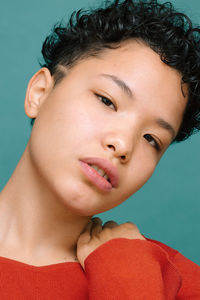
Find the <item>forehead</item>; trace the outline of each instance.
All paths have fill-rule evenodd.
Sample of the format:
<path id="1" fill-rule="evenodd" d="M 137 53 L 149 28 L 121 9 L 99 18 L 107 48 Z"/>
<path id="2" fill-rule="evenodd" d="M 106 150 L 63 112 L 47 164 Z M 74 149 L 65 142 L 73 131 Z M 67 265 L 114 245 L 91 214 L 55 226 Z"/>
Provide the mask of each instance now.
<path id="1" fill-rule="evenodd" d="M 102 51 L 95 57 L 91 56 L 78 62 L 72 69 L 76 69 L 78 72 L 84 71 L 88 76 L 102 73 L 106 70 L 114 72 L 113 76 L 118 74 L 122 76 L 130 86 L 131 81 L 138 82 L 144 80 L 143 83 L 151 83 L 151 87 L 154 85 L 155 88 L 159 85 L 164 88 L 168 85 L 167 90 L 172 91 L 172 88 L 174 88 L 173 93 L 177 92 L 178 95 L 180 92 L 183 97 L 183 89 L 185 94 L 188 88 L 182 85 L 182 75 L 176 70 L 162 62 L 160 56 L 148 46 L 144 42 L 135 40 L 127 40 L 129 41 L 122 42 L 118 48 L 114 49 L 105 49 Z M 157 89 L 156 88 L 153 93 L 157 93 Z M 88 77 L 89 81 L 92 78 Z"/>
<path id="2" fill-rule="evenodd" d="M 187 97 L 184 97 L 183 90 L 186 95 L 187 87 L 182 85 L 182 77 L 179 72 L 163 63 L 159 55 L 144 43 L 133 40 L 130 40 L 123 43 L 116 49 L 107 49 L 103 51 L 96 57 L 90 57 L 77 63 L 72 69 L 71 76 L 66 76 L 71 79 L 71 84 L 77 85 L 77 81 L 79 81 L 78 85 L 84 89 L 91 85 L 96 84 L 102 85 L 111 95 L 111 96 L 116 95 L 116 92 L 126 98 L 126 93 L 123 93 L 123 88 L 119 89 L 111 78 L 114 77 L 121 79 L 129 88 L 133 97 L 133 101 L 139 103 L 143 113 L 147 113 L 151 112 L 153 114 L 157 113 L 158 117 L 162 116 L 163 118 L 167 119 L 172 123 L 177 131 L 180 125 L 187 102 Z M 102 76 L 102 74 L 106 74 L 109 76 Z"/>

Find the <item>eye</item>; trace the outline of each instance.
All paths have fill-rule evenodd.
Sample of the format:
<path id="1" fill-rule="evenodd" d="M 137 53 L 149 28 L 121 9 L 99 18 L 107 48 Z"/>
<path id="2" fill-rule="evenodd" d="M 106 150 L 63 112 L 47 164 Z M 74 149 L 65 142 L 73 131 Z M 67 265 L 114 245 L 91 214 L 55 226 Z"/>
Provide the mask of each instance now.
<path id="1" fill-rule="evenodd" d="M 156 139 L 152 137 L 153 136 L 149 134 L 145 134 L 144 137 L 149 143 L 150 144 L 158 151 L 162 150 L 161 149 L 159 144 L 156 140 Z"/>
<path id="2" fill-rule="evenodd" d="M 98 94 L 94 94 L 107 106 L 112 106 L 115 111 L 116 109 L 116 108 L 112 101 L 105 97 Z"/>

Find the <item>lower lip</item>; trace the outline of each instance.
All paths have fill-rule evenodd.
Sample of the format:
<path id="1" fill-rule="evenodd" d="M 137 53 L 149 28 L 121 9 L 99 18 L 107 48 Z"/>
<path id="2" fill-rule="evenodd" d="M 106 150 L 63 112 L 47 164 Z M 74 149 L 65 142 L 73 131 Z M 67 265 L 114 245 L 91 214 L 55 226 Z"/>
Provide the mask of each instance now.
<path id="1" fill-rule="evenodd" d="M 89 178 L 91 182 L 95 184 L 100 190 L 105 191 L 110 191 L 112 189 L 112 185 L 103 177 L 99 174 L 98 173 L 94 168 L 88 165 L 88 164 L 81 161 L 80 160 L 80 164 L 83 171 L 85 175 Z"/>

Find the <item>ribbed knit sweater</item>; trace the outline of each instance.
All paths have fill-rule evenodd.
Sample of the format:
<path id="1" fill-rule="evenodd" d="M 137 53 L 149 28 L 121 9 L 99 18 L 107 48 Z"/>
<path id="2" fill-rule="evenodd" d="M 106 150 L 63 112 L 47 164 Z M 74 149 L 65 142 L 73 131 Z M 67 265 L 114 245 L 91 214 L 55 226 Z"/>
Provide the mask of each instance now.
<path id="1" fill-rule="evenodd" d="M 88 299 L 95 300 L 127 300 L 131 299 L 138 300 L 170 300 L 175 299 L 200 300 L 200 267 L 185 257 L 176 250 L 160 242 L 146 238 L 146 240 L 119 238 L 115 238 L 105 243 L 99 247 L 88 256 L 85 261 L 85 272 L 78 262 L 67 262 L 43 266 L 34 266 L 8 258 L 0 257 L 0 300 L 84 300 Z"/>

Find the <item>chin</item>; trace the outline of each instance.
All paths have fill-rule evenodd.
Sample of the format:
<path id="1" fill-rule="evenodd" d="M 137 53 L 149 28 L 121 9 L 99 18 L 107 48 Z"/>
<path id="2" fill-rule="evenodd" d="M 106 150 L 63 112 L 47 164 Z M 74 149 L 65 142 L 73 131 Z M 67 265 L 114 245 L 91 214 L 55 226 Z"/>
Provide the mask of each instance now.
<path id="1" fill-rule="evenodd" d="M 77 181 L 71 179 L 64 182 L 60 183 L 57 182 L 56 186 L 54 186 L 55 193 L 57 194 L 57 199 L 61 199 L 60 200 L 68 213 L 70 210 L 73 214 L 81 216 L 91 216 L 97 213 L 96 210 L 100 200 L 100 195 L 99 195 L 89 186 L 87 186 L 87 184 L 83 182 L 78 182 L 77 184 Z"/>

